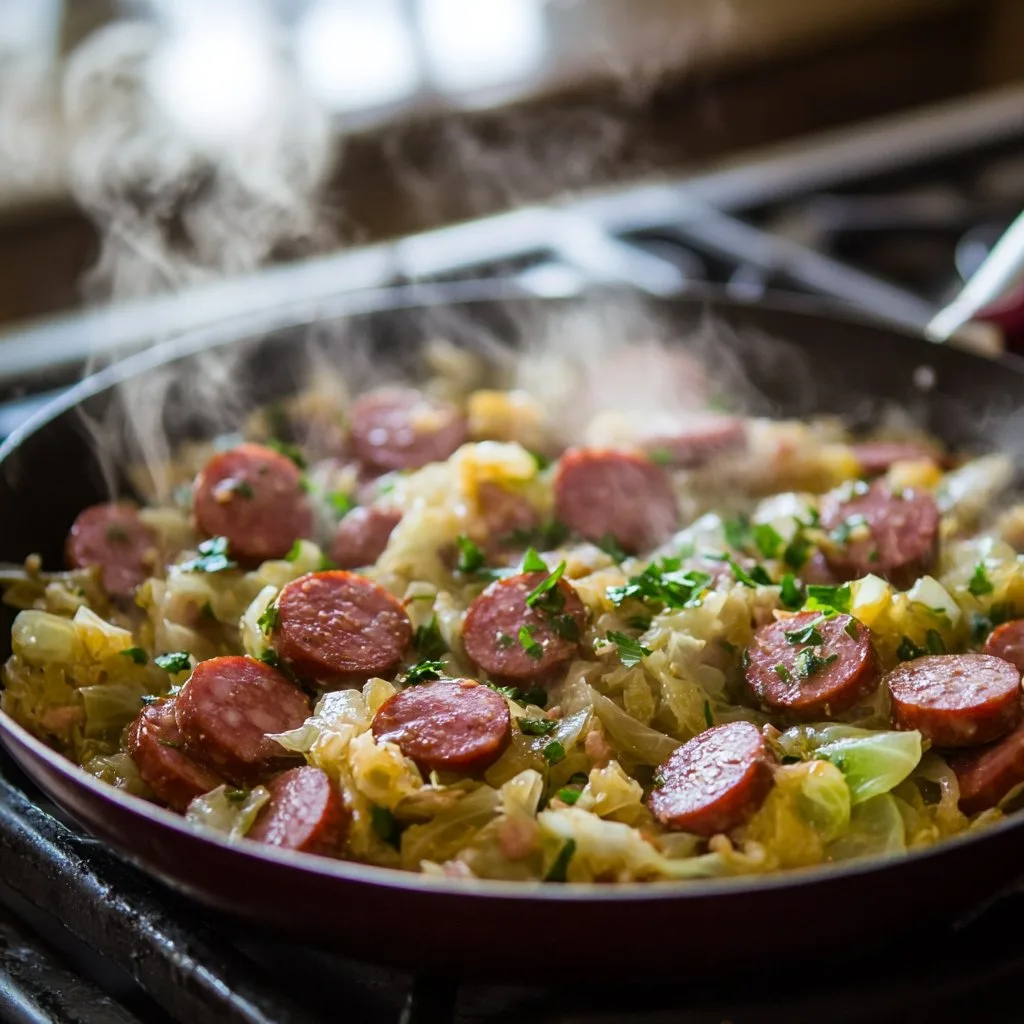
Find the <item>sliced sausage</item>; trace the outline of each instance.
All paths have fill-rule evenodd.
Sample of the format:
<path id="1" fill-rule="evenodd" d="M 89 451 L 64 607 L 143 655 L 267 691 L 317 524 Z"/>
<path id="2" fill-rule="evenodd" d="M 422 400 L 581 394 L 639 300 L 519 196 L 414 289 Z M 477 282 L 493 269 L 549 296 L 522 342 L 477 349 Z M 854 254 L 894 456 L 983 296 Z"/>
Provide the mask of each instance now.
<path id="1" fill-rule="evenodd" d="M 465 416 L 455 406 L 438 401 L 415 389 L 388 388 L 366 393 L 353 404 L 350 415 L 351 444 L 356 455 L 367 468 L 381 472 L 415 469 L 432 462 L 445 460 L 468 439 L 468 430 Z"/>
<path id="2" fill-rule="evenodd" d="M 1021 673 L 1015 666 L 999 658 L 982 654 L 954 654 L 923 657 L 901 664 L 886 677 L 891 703 L 893 724 L 898 728 L 918 730 L 937 747 L 958 747 L 982 745 L 1005 735 L 1021 720 Z"/>
<path id="3" fill-rule="evenodd" d="M 477 487 L 477 501 L 483 528 L 482 544 L 491 554 L 528 547 L 528 534 L 537 528 L 540 522 L 539 513 L 526 498 L 496 483 L 485 481 Z"/>
<path id="4" fill-rule="evenodd" d="M 643 450 L 660 464 L 681 468 L 694 467 L 705 463 L 725 451 L 736 450 L 745 446 L 747 438 L 745 423 L 741 418 L 717 414 L 707 414 L 680 421 L 677 428 L 663 433 L 657 432 L 645 437 L 642 443 Z"/>
<path id="5" fill-rule="evenodd" d="M 960 752 L 949 758 L 948 763 L 957 776 L 960 791 L 959 806 L 963 814 L 972 815 L 995 806 L 1015 787 L 1024 782 L 1024 722 L 995 743 L 973 750 Z"/>
<path id="6" fill-rule="evenodd" d="M 931 568 L 936 558 L 940 515 L 934 499 L 928 492 L 910 489 L 895 493 L 881 481 L 847 495 L 845 489 L 827 495 L 821 506 L 821 523 L 824 530 L 833 531 L 845 526 L 852 528 L 852 536 L 844 541 L 835 540 L 824 552 L 833 572 L 842 580 L 854 579 L 872 573 L 885 578 L 901 589 L 906 589 Z M 868 535 L 862 539 L 857 537 L 857 520 L 850 517 L 862 517 Z"/>
<path id="7" fill-rule="evenodd" d="M 128 503 L 106 503 L 92 506 L 79 513 L 72 526 L 67 539 L 65 553 L 67 564 L 72 568 L 100 566 L 103 583 L 108 593 L 117 597 L 130 597 L 138 585 L 154 571 L 157 552 L 156 533 L 143 523 L 136 508 Z"/>
<path id="8" fill-rule="evenodd" d="M 390 674 L 398 667 L 412 640 L 412 625 L 400 602 L 380 586 L 351 572 L 334 570 L 309 574 L 287 584 L 279 594 L 277 623 L 271 637 L 271 643 L 284 662 L 298 675 L 325 684 L 359 684 L 371 677 Z"/>
<path id="9" fill-rule="evenodd" d="M 242 560 L 254 562 L 283 557 L 297 539 L 312 536 L 314 522 L 314 514 L 303 487 L 302 473 L 293 461 L 277 451 L 260 445 L 247 443 L 215 455 L 197 476 L 194 492 L 194 513 L 199 529 L 209 536 L 227 536 L 231 555 Z"/>
<path id="10" fill-rule="evenodd" d="M 223 784 L 223 779 L 194 760 L 184 749 L 184 744 L 175 719 L 175 701 L 171 699 L 145 707 L 129 728 L 127 739 L 127 748 L 137 767 L 142 778 L 160 800 L 178 812 L 184 812 L 192 800 Z"/>
<path id="11" fill-rule="evenodd" d="M 760 806 L 771 788 L 773 777 L 773 761 L 761 732 L 750 722 L 737 721 L 709 729 L 677 748 L 656 772 L 656 784 L 648 798 L 648 807 L 659 822 L 667 828 L 708 836 L 728 831 L 745 823 Z"/>
<path id="12" fill-rule="evenodd" d="M 876 476 L 887 472 L 894 463 L 904 461 L 916 461 L 928 459 L 939 463 L 938 453 L 933 449 L 914 442 L 899 442 L 874 441 L 853 445 L 853 453 L 860 465 L 865 476 Z"/>
<path id="13" fill-rule="evenodd" d="M 472 661 L 494 678 L 512 681 L 526 681 L 548 676 L 571 659 L 577 653 L 581 634 L 586 622 L 586 610 L 572 586 L 560 579 L 532 608 L 526 603 L 532 592 L 548 578 L 548 574 L 539 571 L 501 579 L 492 584 L 470 605 L 463 622 L 463 639 L 466 651 Z"/>
<path id="14" fill-rule="evenodd" d="M 303 852 L 332 856 L 341 854 L 347 835 L 350 817 L 345 805 L 328 776 L 321 769 L 310 766 L 300 766 L 282 773 L 269 783 L 270 801 L 262 808 L 246 837 L 265 844 Z"/>
<path id="15" fill-rule="evenodd" d="M 275 770 L 286 767 L 295 759 L 266 734 L 284 732 L 301 726 L 311 711 L 306 697 L 276 669 L 252 658 L 227 655 L 200 662 L 182 688 L 176 700 L 176 721 L 189 754 L 237 785 L 252 785 Z"/>
<path id="16" fill-rule="evenodd" d="M 394 508 L 372 506 L 353 509 L 339 523 L 329 553 L 331 561 L 340 569 L 353 569 L 374 564 L 384 551 L 392 533 L 402 518 L 401 512 Z"/>
<path id="17" fill-rule="evenodd" d="M 1024 618 L 1004 623 L 994 629 L 987 639 L 982 653 L 1000 658 L 1014 665 L 1019 671 L 1024 672 Z"/>
<path id="18" fill-rule="evenodd" d="M 394 695 L 380 707 L 372 722 L 372 732 L 377 740 L 393 742 L 424 771 L 445 771 L 473 774 L 483 771 L 499 757 L 509 743 L 511 735 L 511 719 L 507 702 L 497 692 L 472 680 L 464 679 L 408 687 Z"/>
<path id="19" fill-rule="evenodd" d="M 624 550 L 633 553 L 647 551 L 665 541 L 678 526 L 678 507 L 669 478 L 663 470 L 643 456 L 619 451 L 600 449 L 578 449 L 569 452 L 560 460 L 555 481 L 555 506 L 557 518 L 586 539 L 597 542 L 611 535 Z"/>
<path id="20" fill-rule="evenodd" d="M 747 652 L 745 679 L 764 709 L 784 712 L 793 719 L 806 720 L 832 717 L 848 709 L 877 688 L 881 677 L 868 629 L 850 616 L 841 614 L 827 618 L 816 612 L 805 612 L 768 624 L 758 629 Z"/>

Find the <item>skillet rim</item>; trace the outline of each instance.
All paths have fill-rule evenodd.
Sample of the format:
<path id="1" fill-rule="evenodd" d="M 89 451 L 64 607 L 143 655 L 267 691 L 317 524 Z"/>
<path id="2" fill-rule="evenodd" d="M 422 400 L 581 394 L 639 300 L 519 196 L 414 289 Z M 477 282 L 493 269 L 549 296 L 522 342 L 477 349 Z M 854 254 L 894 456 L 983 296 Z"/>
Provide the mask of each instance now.
<path id="1" fill-rule="evenodd" d="M 454 879 L 283 850 L 255 843 L 240 843 L 188 824 L 181 816 L 99 780 L 42 742 L 0 709 L 0 740 L 20 765 L 20 756 L 11 745 L 25 750 L 71 783 L 131 814 L 177 832 L 189 840 L 210 843 L 232 853 L 273 866 L 353 884 L 431 895 L 465 896 L 478 900 L 540 900 L 546 903 L 607 903 L 713 899 L 789 890 L 805 890 L 841 879 L 876 874 L 956 855 L 966 847 L 990 843 L 1011 832 L 1024 832 L 1024 810 L 982 829 L 968 831 L 915 850 L 768 874 L 652 882 L 551 884 L 480 879 Z M 79 381 L 23 422 L 0 445 L 0 471 L 27 439 L 82 402 L 148 370 L 211 349 L 290 328 L 310 326 L 332 318 L 412 309 L 504 301 L 577 301 L 589 295 L 614 296 L 618 291 L 636 300 L 635 289 L 607 287 L 545 297 L 505 281 L 476 280 L 435 285 L 403 285 L 348 294 L 310 309 L 308 301 L 282 305 L 271 313 L 239 314 L 131 354 Z M 898 340 L 918 345 L 939 345 L 907 329 L 825 298 L 777 293 L 768 301 L 739 301 L 713 286 L 699 285 L 674 296 L 645 296 L 653 304 L 687 304 L 697 309 L 759 309 L 885 331 Z M 981 365 L 998 365 L 1024 377 L 1024 358 L 1007 353 L 995 360 L 957 349 L 958 356 Z M 138 866 L 140 858 L 106 841 L 103 845 Z M 174 886 L 176 881 L 142 864 L 141 870 Z M 59 806 L 63 803 L 33 777 L 31 781 Z"/>

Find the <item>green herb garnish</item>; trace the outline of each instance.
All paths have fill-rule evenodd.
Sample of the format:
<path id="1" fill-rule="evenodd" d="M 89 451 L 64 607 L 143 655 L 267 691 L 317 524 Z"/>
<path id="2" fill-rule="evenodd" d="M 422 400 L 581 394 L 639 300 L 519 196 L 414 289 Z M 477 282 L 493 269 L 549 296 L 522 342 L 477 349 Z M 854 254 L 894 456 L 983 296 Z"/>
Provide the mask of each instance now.
<path id="1" fill-rule="evenodd" d="M 386 808 L 376 805 L 371 805 L 371 826 L 378 837 L 384 842 L 398 849 L 401 830 L 397 820 L 391 811 Z"/>
<path id="2" fill-rule="evenodd" d="M 632 628 L 644 632 L 650 628 L 652 620 L 651 616 L 637 615 L 631 617 L 627 620 L 627 624 Z"/>
<path id="3" fill-rule="evenodd" d="M 262 633 L 268 636 L 279 626 L 280 620 L 280 613 L 276 604 L 271 603 L 257 619 L 257 625 Z"/>
<path id="4" fill-rule="evenodd" d="M 981 596 L 993 592 L 994 587 L 988 577 L 984 562 L 979 562 L 975 567 L 973 574 L 968 584 L 968 591 L 975 596 Z"/>
<path id="5" fill-rule="evenodd" d="M 535 572 L 548 572 L 547 565 L 534 549 L 530 546 L 525 553 L 519 568 L 519 572 L 523 574 Z"/>
<path id="6" fill-rule="evenodd" d="M 913 660 L 928 654 L 928 650 L 915 644 L 909 637 L 903 636 L 897 650 L 897 655 L 900 661 L 906 661 Z"/>
<path id="7" fill-rule="evenodd" d="M 325 499 L 331 508 L 336 517 L 341 518 L 345 516 L 357 506 L 357 502 L 352 494 L 341 491 L 333 491 L 325 493 Z"/>
<path id="8" fill-rule="evenodd" d="M 179 651 L 162 654 L 155 657 L 154 662 L 157 666 L 172 674 L 184 672 L 189 670 L 191 666 L 191 662 L 189 653 L 185 651 Z"/>
<path id="9" fill-rule="evenodd" d="M 849 622 L 844 627 L 844 631 L 851 639 L 856 640 L 858 639 L 858 624 L 857 620 L 851 618 Z"/>
<path id="10" fill-rule="evenodd" d="M 442 660 L 423 660 L 413 665 L 404 675 L 404 684 L 408 686 L 430 681 L 438 680 L 445 670 L 445 666 Z"/>
<path id="11" fill-rule="evenodd" d="M 306 461 L 299 447 L 295 445 L 276 438 L 272 438 L 267 442 L 267 446 L 288 458 L 300 469 L 306 469 Z"/>
<path id="12" fill-rule="evenodd" d="M 503 632 L 498 635 L 497 642 L 499 648 L 504 649 L 508 649 L 515 643 L 515 639 L 509 634 Z"/>
<path id="13" fill-rule="evenodd" d="M 518 640 L 528 656 L 535 660 L 541 660 L 544 656 L 544 650 L 541 644 L 532 637 L 536 627 L 532 625 L 522 625 L 518 632 Z"/>
<path id="14" fill-rule="evenodd" d="M 246 480 L 241 480 L 233 483 L 230 489 L 232 493 L 247 500 L 254 498 L 255 493 L 251 485 Z"/>
<path id="15" fill-rule="evenodd" d="M 567 869 L 577 848 L 574 840 L 570 839 L 565 842 L 544 879 L 547 882 L 567 882 Z"/>
<path id="16" fill-rule="evenodd" d="M 272 648 L 266 648 L 259 655 L 258 660 L 267 665 L 278 670 L 282 670 L 282 663 L 278 652 Z"/>
<path id="17" fill-rule="evenodd" d="M 733 556 L 725 553 L 711 557 L 728 564 L 737 582 L 752 588 L 761 585 L 772 585 L 773 581 L 763 566 L 756 564 L 748 571 L 739 564 Z"/>
<path id="18" fill-rule="evenodd" d="M 782 556 L 785 564 L 796 572 L 800 571 L 807 562 L 810 552 L 814 545 L 803 533 L 798 531 L 786 547 Z"/>
<path id="19" fill-rule="evenodd" d="M 574 805 L 579 799 L 582 794 L 581 790 L 570 787 L 563 787 L 557 791 L 557 798 L 568 805 Z"/>
<path id="20" fill-rule="evenodd" d="M 448 651 L 448 647 L 440 631 L 436 614 L 427 623 L 416 628 L 414 636 L 414 646 L 416 650 L 423 658 L 428 660 L 441 658 Z"/>
<path id="21" fill-rule="evenodd" d="M 843 613 L 849 613 L 851 597 L 851 589 L 847 583 L 839 586 L 817 585 L 807 585 L 807 593 L 808 603 L 813 610 L 833 611 Z"/>
<path id="22" fill-rule="evenodd" d="M 926 632 L 925 641 L 925 645 L 929 653 L 933 655 L 939 655 L 947 653 L 946 645 L 940 633 L 935 629 L 930 629 Z"/>
<path id="23" fill-rule="evenodd" d="M 549 764 L 554 765 L 565 759 L 566 753 L 564 747 L 559 741 L 555 740 L 545 746 L 543 750 L 543 755 Z"/>
<path id="24" fill-rule="evenodd" d="M 484 554 L 474 541 L 464 534 L 460 534 L 456 539 L 456 543 L 459 549 L 459 556 L 456 568 L 460 572 L 466 574 L 475 574 L 485 563 Z"/>
<path id="25" fill-rule="evenodd" d="M 793 682 L 791 674 L 785 665 L 781 663 L 779 663 L 774 666 L 774 670 L 781 680 L 787 683 Z"/>
<path id="26" fill-rule="evenodd" d="M 749 545 L 751 537 L 749 521 L 743 517 L 727 520 L 723 525 L 723 535 L 729 547 L 739 551 L 745 551 Z"/>
<path id="27" fill-rule="evenodd" d="M 530 705 L 544 708 L 547 702 L 547 693 L 543 688 L 535 684 L 524 690 L 514 686 L 500 686 L 488 681 L 485 685 L 511 700 L 524 705 Z"/>
<path id="28" fill-rule="evenodd" d="M 797 655 L 794 662 L 794 671 L 798 678 L 805 679 L 813 676 L 837 660 L 838 655 L 833 654 L 823 658 L 816 654 L 813 648 L 808 647 L 800 651 Z"/>
<path id="29" fill-rule="evenodd" d="M 301 539 L 296 539 L 289 550 L 284 557 L 286 561 L 293 563 L 298 560 L 302 552 L 302 547 L 303 543 Z"/>
<path id="30" fill-rule="evenodd" d="M 543 736 L 550 735 L 557 727 L 557 722 L 553 720 L 544 718 L 532 718 L 520 717 L 518 720 L 519 728 L 524 735 L 535 736 Z"/>
<path id="31" fill-rule="evenodd" d="M 617 564 L 621 564 L 628 556 L 626 552 L 620 547 L 614 535 L 607 533 L 600 540 L 596 542 L 596 546 L 610 556 Z"/>
<path id="32" fill-rule="evenodd" d="M 762 557 L 771 559 L 777 557 L 778 553 L 784 542 L 782 536 L 769 524 L 755 524 L 751 530 L 754 543 Z"/>
<path id="33" fill-rule="evenodd" d="M 868 525 L 868 520 L 863 514 L 854 514 L 847 517 L 844 521 L 830 533 L 830 539 L 840 545 L 846 545 L 849 541 L 852 533 L 860 527 Z"/>
<path id="34" fill-rule="evenodd" d="M 198 546 L 198 557 L 184 563 L 179 567 L 181 571 L 190 572 L 215 573 L 237 568 L 237 562 L 232 560 L 228 556 L 228 538 L 223 536 L 217 536 L 201 542 Z"/>
<path id="35" fill-rule="evenodd" d="M 119 524 L 111 523 L 105 528 L 105 536 L 108 541 L 114 543 L 128 543 L 129 537 L 127 530 Z"/>
<path id="36" fill-rule="evenodd" d="M 710 700 L 705 699 L 703 706 L 704 719 L 707 728 L 709 729 L 714 726 L 714 719 L 711 707 Z"/>
<path id="37" fill-rule="evenodd" d="M 823 643 L 823 638 L 817 627 L 824 621 L 823 617 L 819 616 L 797 630 L 787 631 L 783 634 L 790 645 L 804 644 L 819 645 Z"/>
<path id="38" fill-rule="evenodd" d="M 553 613 L 561 610 L 564 605 L 564 596 L 561 591 L 555 589 L 566 569 L 567 563 L 563 561 L 526 597 L 526 606 L 532 608 L 538 608 Z"/>
<path id="39" fill-rule="evenodd" d="M 607 588 L 607 596 L 614 606 L 619 606 L 628 599 L 636 599 L 648 604 L 656 609 L 693 607 L 700 604 L 704 593 L 712 579 L 710 574 L 694 570 L 681 570 L 681 559 L 666 557 L 653 562 L 640 575 L 632 577 L 624 586 Z"/>
<path id="40" fill-rule="evenodd" d="M 649 656 L 653 651 L 642 645 L 635 639 L 615 631 L 609 631 L 606 635 L 606 639 L 616 645 L 619 657 L 623 665 L 629 669 L 639 664 L 643 657 Z"/>
<path id="41" fill-rule="evenodd" d="M 802 587 L 797 583 L 796 579 L 792 573 L 786 573 L 780 580 L 781 592 L 780 596 L 783 604 L 787 609 L 795 610 L 803 605 L 805 599 Z"/>
<path id="42" fill-rule="evenodd" d="M 134 663 L 138 665 L 144 665 L 148 663 L 148 656 L 146 652 L 143 648 L 136 646 L 120 650 L 120 654 L 128 658 Z"/>

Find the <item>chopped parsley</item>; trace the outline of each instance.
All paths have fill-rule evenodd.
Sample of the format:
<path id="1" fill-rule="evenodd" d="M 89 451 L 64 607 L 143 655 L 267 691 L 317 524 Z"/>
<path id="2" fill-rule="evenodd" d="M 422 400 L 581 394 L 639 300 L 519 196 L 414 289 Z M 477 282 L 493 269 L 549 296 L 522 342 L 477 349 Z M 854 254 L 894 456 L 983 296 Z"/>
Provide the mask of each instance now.
<path id="1" fill-rule="evenodd" d="M 773 581 L 763 566 L 756 564 L 751 568 L 749 572 L 740 565 L 732 555 L 724 554 L 711 556 L 728 564 L 737 582 L 752 588 L 761 585 L 772 585 Z"/>
<path id="2" fill-rule="evenodd" d="M 455 540 L 459 550 L 459 556 L 456 568 L 460 572 L 466 574 L 474 574 L 486 564 L 484 554 L 474 541 L 464 534 L 459 534 Z"/>
<path id="3" fill-rule="evenodd" d="M 533 659 L 538 661 L 542 659 L 544 655 L 544 650 L 541 644 L 536 641 L 532 636 L 537 626 L 529 625 L 522 625 L 518 632 L 518 640 L 528 656 Z"/>
<path id="4" fill-rule="evenodd" d="M 652 616 L 636 615 L 631 617 L 626 621 L 630 628 L 636 629 L 642 632 L 650 628 L 652 620 Z"/>
<path id="5" fill-rule="evenodd" d="M 925 645 L 929 653 L 934 655 L 938 655 L 947 653 L 946 645 L 941 635 L 936 629 L 932 628 L 927 631 L 925 637 Z"/>
<path id="6" fill-rule="evenodd" d="M 520 573 L 544 572 L 548 572 L 547 564 L 540 557 L 534 548 L 530 547 L 525 553 L 519 568 Z"/>
<path id="7" fill-rule="evenodd" d="M 803 605 L 805 598 L 802 586 L 797 583 L 796 579 L 792 573 L 785 573 L 780 581 L 781 591 L 781 600 L 784 606 L 788 609 L 795 610 Z"/>
<path id="8" fill-rule="evenodd" d="M 607 554 L 618 564 L 621 564 L 628 556 L 626 552 L 621 548 L 613 534 L 607 533 L 601 539 L 596 542 L 596 546 Z"/>
<path id="9" fill-rule="evenodd" d="M 111 523 L 106 527 L 105 534 L 106 539 L 113 543 L 127 543 L 129 539 L 128 531 L 118 523 Z"/>
<path id="10" fill-rule="evenodd" d="M 817 627 L 824 621 L 823 617 L 819 616 L 797 630 L 787 631 L 783 634 L 790 645 L 804 644 L 819 645 L 823 643 L 823 638 Z"/>
<path id="11" fill-rule="evenodd" d="M 844 627 L 844 631 L 851 639 L 856 640 L 858 639 L 858 623 L 856 619 L 851 618 L 849 622 Z"/>
<path id="12" fill-rule="evenodd" d="M 295 445 L 276 438 L 272 438 L 267 442 L 267 446 L 288 458 L 300 469 L 306 469 L 306 461 L 299 447 Z"/>
<path id="13" fill-rule="evenodd" d="M 574 839 L 568 839 L 563 845 L 550 868 L 545 876 L 544 881 L 549 882 L 567 882 L 567 869 L 577 848 Z"/>
<path id="14" fill-rule="evenodd" d="M 680 558 L 664 557 L 650 564 L 640 575 L 631 577 L 625 585 L 607 588 L 607 596 L 614 606 L 618 606 L 629 599 L 636 599 L 651 605 L 655 609 L 692 607 L 699 605 L 712 578 L 710 574 L 694 570 L 682 570 Z"/>
<path id="15" fill-rule="evenodd" d="M 542 472 L 550 466 L 551 461 L 547 456 L 540 452 L 535 450 L 529 450 L 530 455 L 534 461 L 538 472 Z"/>
<path id="16" fill-rule="evenodd" d="M 272 648 L 266 648 L 260 654 L 258 660 L 267 665 L 278 670 L 282 670 L 282 665 L 280 657 L 277 651 Z"/>
<path id="17" fill-rule="evenodd" d="M 503 632 L 498 634 L 497 643 L 498 647 L 502 649 L 508 649 L 515 643 L 515 639 L 509 634 Z"/>
<path id="18" fill-rule="evenodd" d="M 487 681 L 486 685 L 508 699 L 524 705 L 530 705 L 544 708 L 547 702 L 547 693 L 543 688 L 535 684 L 524 690 L 514 686 L 500 686 Z"/>
<path id="19" fill-rule="evenodd" d="M 554 765 L 565 759 L 566 753 L 564 747 L 559 741 L 555 740 L 545 746 L 543 750 L 543 755 L 549 764 Z"/>
<path id="20" fill-rule="evenodd" d="M 397 820 L 391 811 L 374 803 L 371 807 L 371 826 L 378 837 L 384 842 L 396 848 L 398 847 L 401 831 Z"/>
<path id="21" fill-rule="evenodd" d="M 799 530 L 786 547 L 782 556 L 785 564 L 796 572 L 800 571 L 806 563 L 813 545 L 812 541 Z"/>
<path id="22" fill-rule="evenodd" d="M 231 492 L 236 495 L 247 500 L 250 500 L 255 497 L 255 493 L 251 485 L 246 480 L 238 480 L 233 483 L 230 488 Z"/>
<path id="23" fill-rule="evenodd" d="M 741 517 L 736 519 L 727 520 L 723 525 L 723 534 L 728 546 L 739 551 L 745 551 L 751 539 L 750 526 L 749 521 L 745 518 Z"/>
<path id="24" fill-rule="evenodd" d="M 545 718 L 532 718 L 520 717 L 518 720 L 520 730 L 524 735 L 535 736 L 543 736 L 550 735 L 557 727 L 557 722 L 553 720 Z"/>
<path id="25" fill-rule="evenodd" d="M 357 503 L 353 495 L 349 493 L 341 491 L 330 491 L 325 494 L 325 498 L 330 507 L 333 512 L 339 519 L 345 516 L 356 507 Z"/>
<path id="26" fill-rule="evenodd" d="M 439 660 L 421 660 L 408 669 L 404 677 L 404 685 L 414 685 L 429 681 L 438 680 L 445 670 L 445 664 Z"/>
<path id="27" fill-rule="evenodd" d="M 851 536 L 858 528 L 868 526 L 868 520 L 863 514 L 853 514 L 844 519 L 830 534 L 830 539 L 840 545 L 845 545 L 849 543 Z"/>
<path id="28" fill-rule="evenodd" d="M 433 615 L 429 622 L 416 628 L 414 636 L 414 646 L 416 650 L 423 658 L 428 660 L 440 658 L 448 651 L 448 647 L 444 640 L 439 628 L 437 616 Z"/>
<path id="29" fill-rule="evenodd" d="M 994 628 L 1008 621 L 1018 617 L 1015 606 L 1010 602 L 998 602 L 991 606 L 987 616 L 976 612 L 971 618 L 971 632 L 973 641 L 980 644 Z"/>
<path id="30" fill-rule="evenodd" d="M 197 547 L 198 557 L 181 564 L 180 569 L 185 572 L 191 572 L 214 573 L 237 568 L 237 563 L 228 557 L 228 538 L 223 536 L 217 536 L 201 542 Z"/>
<path id="31" fill-rule="evenodd" d="M 289 550 L 284 557 L 286 561 L 294 563 L 301 557 L 303 543 L 301 539 L 296 539 Z"/>
<path id="32" fill-rule="evenodd" d="M 271 603 L 257 619 L 257 625 L 262 633 L 269 636 L 274 630 L 278 628 L 280 621 L 280 613 L 276 604 Z"/>
<path id="33" fill-rule="evenodd" d="M 833 654 L 823 658 L 815 653 L 813 648 L 808 647 L 798 653 L 794 662 L 794 671 L 798 678 L 805 679 L 813 676 L 837 660 L 838 655 Z"/>
<path id="34" fill-rule="evenodd" d="M 638 640 L 614 631 L 609 631 L 606 635 L 606 639 L 616 645 L 619 657 L 623 665 L 629 669 L 639 664 L 642 659 L 652 653 L 650 649 L 640 644 Z"/>
<path id="35" fill-rule="evenodd" d="M 994 587 L 987 574 L 984 562 L 978 562 L 975 568 L 972 576 L 968 584 L 968 591 L 975 596 L 980 596 L 994 592 Z"/>
<path id="36" fill-rule="evenodd" d="M 142 647 L 134 646 L 119 651 L 122 655 L 128 658 L 135 664 L 140 665 L 144 665 L 148 663 L 148 656 L 146 652 Z"/>
<path id="37" fill-rule="evenodd" d="M 582 790 L 572 787 L 563 787 L 557 791 L 557 798 L 568 805 L 574 805 L 579 799 L 582 794 Z"/>
<path id="38" fill-rule="evenodd" d="M 538 547 L 543 550 L 551 550 L 560 546 L 569 535 L 568 527 L 557 520 L 553 519 L 533 528 L 518 528 L 511 531 L 501 540 L 506 543 L 515 546 L 524 546 Z"/>
<path id="39" fill-rule="evenodd" d="M 834 586 L 813 584 L 807 586 L 807 593 L 808 603 L 812 610 L 834 611 L 841 613 L 849 613 L 851 598 L 851 590 L 848 584 Z"/>
<path id="40" fill-rule="evenodd" d="M 774 670 L 779 677 L 783 682 L 788 683 L 792 682 L 792 675 L 784 664 L 779 663 L 774 666 Z"/>
<path id="41" fill-rule="evenodd" d="M 567 563 L 563 561 L 526 597 L 526 605 L 530 608 L 536 608 L 552 613 L 560 611 L 564 605 L 565 599 L 563 593 L 556 588 L 566 569 Z"/>
<path id="42" fill-rule="evenodd" d="M 705 699 L 703 706 L 703 711 L 706 727 L 709 729 L 714 726 L 714 718 L 709 700 Z"/>
<path id="43" fill-rule="evenodd" d="M 907 636 L 903 636 L 897 649 L 897 655 L 900 661 L 909 661 L 923 656 L 929 653 L 927 648 L 921 647 L 916 644 Z"/>
<path id="44" fill-rule="evenodd" d="M 762 557 L 771 559 L 777 557 L 778 553 L 784 542 L 782 536 L 769 524 L 756 524 L 752 527 L 751 532 L 754 543 Z"/>
<path id="45" fill-rule="evenodd" d="M 664 448 L 657 448 L 647 451 L 647 458 L 653 463 L 660 466 L 670 466 L 675 460 L 674 454 L 670 449 Z"/>
<path id="46" fill-rule="evenodd" d="M 548 615 L 548 625 L 559 637 L 571 642 L 579 641 L 580 635 L 580 627 L 576 618 L 570 613 Z"/>
<path id="47" fill-rule="evenodd" d="M 233 788 L 225 790 L 224 795 L 229 802 L 240 803 L 244 802 L 251 792 L 249 789 L 241 788 Z"/>
<path id="48" fill-rule="evenodd" d="M 191 666 L 191 661 L 189 653 L 185 651 L 179 651 L 159 655 L 154 658 L 154 663 L 160 668 L 172 674 L 184 672 L 189 670 Z"/>

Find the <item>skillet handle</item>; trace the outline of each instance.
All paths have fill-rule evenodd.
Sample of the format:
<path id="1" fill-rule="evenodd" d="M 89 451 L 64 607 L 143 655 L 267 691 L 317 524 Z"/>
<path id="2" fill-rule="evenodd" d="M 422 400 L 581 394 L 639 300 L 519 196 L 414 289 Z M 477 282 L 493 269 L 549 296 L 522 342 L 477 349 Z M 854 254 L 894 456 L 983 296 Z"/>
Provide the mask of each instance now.
<path id="1" fill-rule="evenodd" d="M 936 314 L 925 328 L 926 335 L 934 342 L 961 342 L 974 349 L 983 339 L 983 331 L 991 335 L 991 327 L 982 321 L 999 323 L 1020 313 L 1024 305 L 1024 211 L 1011 225 L 954 300 Z"/>

